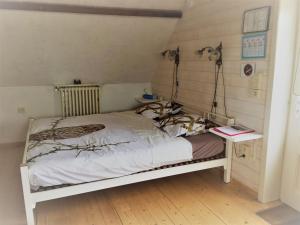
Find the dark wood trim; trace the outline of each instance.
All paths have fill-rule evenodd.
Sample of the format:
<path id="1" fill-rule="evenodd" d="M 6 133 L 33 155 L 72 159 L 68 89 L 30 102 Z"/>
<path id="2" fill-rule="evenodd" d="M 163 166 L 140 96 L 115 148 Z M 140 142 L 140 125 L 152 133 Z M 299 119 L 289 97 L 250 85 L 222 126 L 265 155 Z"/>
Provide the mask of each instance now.
<path id="1" fill-rule="evenodd" d="M 125 16 L 148 17 L 176 18 L 182 18 L 182 12 L 178 10 L 170 10 L 148 9 L 127 8 L 107 7 L 99 7 L 75 5 L 66 4 L 46 3 L 25 2 L 7 1 L 0 1 L 0 9 L 5 10 L 11 10 L 34 11 L 49 12 L 66 13 L 87 14 L 108 15 Z"/>

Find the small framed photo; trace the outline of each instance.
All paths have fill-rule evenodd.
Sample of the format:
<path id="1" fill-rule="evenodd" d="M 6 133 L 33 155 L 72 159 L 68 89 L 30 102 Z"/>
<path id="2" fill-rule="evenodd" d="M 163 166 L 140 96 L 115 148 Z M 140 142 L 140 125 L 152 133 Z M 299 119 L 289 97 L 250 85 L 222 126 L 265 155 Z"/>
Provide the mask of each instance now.
<path id="1" fill-rule="evenodd" d="M 241 52 L 242 57 L 240 58 L 245 59 L 251 59 L 264 58 L 266 57 L 267 39 L 267 35 L 264 31 L 263 33 L 257 33 L 244 35 L 242 38 L 242 54 Z"/>
<path id="2" fill-rule="evenodd" d="M 270 6 L 266 6 L 264 7 L 258 8 L 249 10 L 244 12 L 243 25 L 242 31 L 244 34 L 248 33 L 261 32 L 268 31 L 269 29 L 269 22 L 270 18 L 271 8 Z"/>
<path id="3" fill-rule="evenodd" d="M 241 66 L 241 77 L 244 78 L 250 77 L 254 76 L 256 71 L 255 72 L 256 68 L 256 63 L 252 62 L 248 62 L 250 63 L 242 63 Z"/>

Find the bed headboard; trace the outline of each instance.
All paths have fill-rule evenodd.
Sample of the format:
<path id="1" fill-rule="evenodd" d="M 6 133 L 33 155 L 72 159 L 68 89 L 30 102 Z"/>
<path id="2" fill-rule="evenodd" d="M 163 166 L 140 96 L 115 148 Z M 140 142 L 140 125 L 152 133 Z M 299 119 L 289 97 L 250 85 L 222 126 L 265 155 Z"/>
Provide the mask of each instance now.
<path id="1" fill-rule="evenodd" d="M 87 85 L 84 84 L 80 85 L 64 85 L 56 86 L 55 88 L 60 94 L 61 103 L 62 111 L 62 117 L 78 116 L 96 114 L 100 114 L 100 101 L 101 87 L 98 85 Z"/>
<path id="2" fill-rule="evenodd" d="M 189 107 L 184 107 L 184 111 L 191 113 L 201 114 L 202 117 L 207 119 L 221 126 L 230 126 L 235 124 L 235 119 L 231 117 L 227 117 L 223 115 L 217 114 L 210 112 L 201 111 L 193 109 Z"/>
<path id="3" fill-rule="evenodd" d="M 212 121 L 217 124 L 223 126 L 231 126 L 235 124 L 235 119 L 231 117 L 227 117 L 222 115 L 209 112 L 203 112 L 205 118 L 206 118 L 211 121 Z"/>

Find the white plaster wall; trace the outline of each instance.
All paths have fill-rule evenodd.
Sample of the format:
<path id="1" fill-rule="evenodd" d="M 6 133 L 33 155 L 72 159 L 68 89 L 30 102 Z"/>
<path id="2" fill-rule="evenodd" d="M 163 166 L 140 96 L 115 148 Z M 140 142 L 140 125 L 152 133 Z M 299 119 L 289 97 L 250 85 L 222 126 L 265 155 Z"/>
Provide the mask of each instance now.
<path id="1" fill-rule="evenodd" d="M 59 93 L 54 91 L 54 86 L 24 86 L 22 87 L 4 87 L 0 88 L 0 143 L 20 142 L 25 140 L 26 131 L 28 126 L 28 119 L 31 117 L 44 117 L 61 116 L 61 111 L 60 98 Z M 146 88 L 151 93 L 151 84 L 147 82 L 145 83 L 130 83 L 108 84 L 104 84 L 102 87 L 102 93 L 100 105 L 102 113 L 103 112 L 119 111 L 132 109 L 139 103 L 134 99 L 137 97 L 141 97 Z"/>
<path id="2" fill-rule="evenodd" d="M 272 59 L 272 72 L 271 70 L 272 77 L 269 81 L 269 91 L 267 97 L 267 104 L 265 116 L 265 128 L 264 149 L 262 157 L 261 175 L 260 179 L 259 198 L 262 202 L 266 202 L 279 199 L 281 190 L 283 156 L 285 151 L 285 163 L 293 162 L 286 159 L 289 155 L 290 143 L 285 146 L 286 142 L 286 138 L 289 141 L 295 137 L 289 136 L 290 132 L 298 132 L 292 128 L 297 125 L 297 121 L 293 117 L 291 123 L 292 124 L 287 130 L 288 121 L 288 117 L 291 105 L 294 103 L 294 98 L 291 99 L 292 86 L 296 48 L 297 20 L 299 15 L 298 0 L 280 0 L 275 2 L 278 8 L 277 23 L 274 44 Z M 289 169 L 288 173 L 293 174 Z M 283 187 L 286 185 L 283 182 Z"/>
<path id="3" fill-rule="evenodd" d="M 24 141 L 29 117 L 46 116 L 51 116 L 58 115 L 60 108 L 59 110 L 58 98 L 55 97 L 54 88 L 51 86 L 25 86 L 23 87 L 1 87 L 0 90 L 0 143 L 7 143 L 11 142 Z M 18 108 L 24 108 L 26 112 L 18 112 Z"/>
<path id="4" fill-rule="evenodd" d="M 150 93 L 152 93 L 151 84 L 152 83 L 129 83 L 125 84 L 121 83 L 123 84 L 107 84 L 102 87 L 101 102 L 101 112 L 104 113 L 118 111 L 122 111 L 135 108 L 139 103 L 138 104 L 137 98 L 141 98 L 142 96 L 145 92 Z"/>
<path id="5" fill-rule="evenodd" d="M 174 29 L 178 19 L 91 15 L 4 10 L 0 10 L 0 143 L 23 141 L 27 124 L 28 117 L 37 116 L 51 116 L 59 114 L 59 101 L 53 90 L 54 84 L 70 84 L 74 78 L 80 79 L 85 83 L 141 83 L 150 81 L 161 57 L 159 53 L 164 49 Z M 45 1 L 35 0 L 35 2 L 48 2 L 94 6 L 165 9 L 182 9 L 185 0 L 125 0 L 49 0 Z M 129 104 L 133 106 L 133 97 L 136 93 L 134 88 L 130 96 L 132 102 L 121 106 L 119 110 L 126 108 Z M 114 99 L 105 103 L 108 108 L 119 108 L 108 104 L 117 99 Z M 25 112 L 20 112 L 21 108 L 25 108 Z"/>
<path id="6" fill-rule="evenodd" d="M 46 85 L 60 83 L 69 83 L 75 78 L 79 78 L 88 83 L 93 82 L 107 83 L 112 82 L 142 82 L 150 80 L 156 68 L 160 58 L 159 52 L 163 49 L 174 29 L 177 19 L 144 18 L 130 17 L 88 15 L 13 11 L 0 11 L 0 86 Z"/>

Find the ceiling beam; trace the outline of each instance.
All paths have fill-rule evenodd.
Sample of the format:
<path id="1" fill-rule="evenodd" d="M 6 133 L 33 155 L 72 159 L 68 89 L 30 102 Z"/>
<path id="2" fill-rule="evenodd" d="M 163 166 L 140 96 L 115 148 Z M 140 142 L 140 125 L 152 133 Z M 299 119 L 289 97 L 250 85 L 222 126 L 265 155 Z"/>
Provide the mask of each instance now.
<path id="1" fill-rule="evenodd" d="M 150 9 L 127 8 L 109 7 L 105 7 L 87 6 L 66 4 L 52 3 L 23 2 L 11 1 L 0 1 L 0 9 L 5 10 L 11 10 L 34 11 L 46 12 L 67 13 L 83 14 L 106 15 L 125 16 L 148 17 L 175 18 L 182 18 L 182 11 L 178 10 L 172 10 Z"/>

